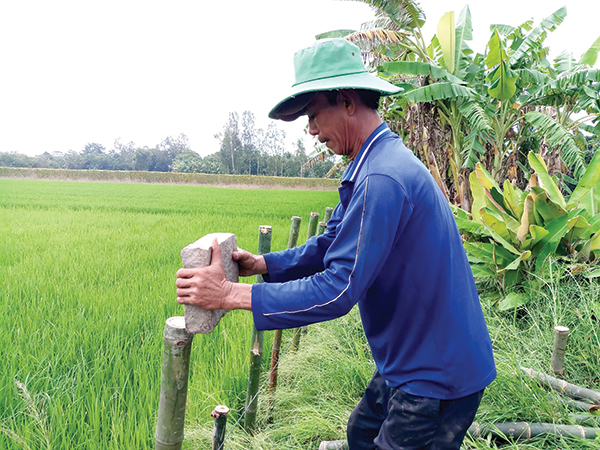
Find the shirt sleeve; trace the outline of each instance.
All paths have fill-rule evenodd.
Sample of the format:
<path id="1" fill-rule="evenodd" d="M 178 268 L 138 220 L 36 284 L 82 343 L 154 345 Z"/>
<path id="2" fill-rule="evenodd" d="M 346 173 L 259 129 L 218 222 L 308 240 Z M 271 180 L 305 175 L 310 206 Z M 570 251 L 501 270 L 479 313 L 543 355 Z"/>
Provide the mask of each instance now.
<path id="1" fill-rule="evenodd" d="M 258 330 L 292 328 L 339 317 L 347 313 L 363 297 L 381 271 L 394 243 L 413 210 L 403 189 L 395 180 L 383 175 L 371 175 L 356 186 L 342 219 L 335 224 L 334 233 L 327 238 L 333 239 L 324 254 L 322 271 L 304 278 L 283 282 L 287 278 L 269 270 L 273 282 L 254 284 L 252 288 L 252 309 L 255 325 Z M 283 272 L 294 271 L 290 264 Z"/>
<path id="2" fill-rule="evenodd" d="M 324 259 L 327 251 L 331 244 L 335 239 L 337 227 L 341 220 L 342 216 L 340 204 L 335 209 L 327 225 L 326 231 L 322 235 L 310 237 L 306 243 L 300 246 L 278 252 L 263 254 L 267 267 L 268 273 L 262 276 L 265 282 L 283 282 L 308 277 L 324 270 Z"/>

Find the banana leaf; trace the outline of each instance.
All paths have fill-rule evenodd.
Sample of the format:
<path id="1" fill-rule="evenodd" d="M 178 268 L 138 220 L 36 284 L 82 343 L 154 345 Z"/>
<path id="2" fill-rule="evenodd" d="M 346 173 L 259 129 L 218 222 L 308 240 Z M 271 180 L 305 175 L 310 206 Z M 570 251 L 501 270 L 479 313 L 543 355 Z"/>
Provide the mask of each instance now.
<path id="1" fill-rule="evenodd" d="M 577 206 L 586 210 L 592 216 L 598 213 L 599 205 L 598 207 L 600 192 L 600 152 L 596 151 L 585 172 L 579 181 L 569 199 L 569 205 Z"/>
<path id="2" fill-rule="evenodd" d="M 583 209 L 579 209 L 568 212 L 566 215 L 560 217 L 546 225 L 544 229 L 548 232 L 533 248 L 533 252 L 536 257 L 536 263 L 535 267 L 537 273 L 541 273 L 542 268 L 547 257 L 550 255 L 555 253 L 559 243 L 562 238 L 569 230 L 568 225 L 568 221 L 580 213 Z"/>
<path id="3" fill-rule="evenodd" d="M 559 218 L 566 214 L 566 210 L 554 202 L 550 199 L 547 192 L 541 188 L 535 186 L 532 190 L 531 194 L 534 200 L 534 215 L 537 219 L 538 216 L 543 220 L 536 223 L 539 225 L 545 225 Z"/>
<path id="4" fill-rule="evenodd" d="M 504 181 L 503 188 L 504 203 L 505 203 L 507 209 L 510 210 L 511 215 L 516 218 L 520 218 L 522 216 L 524 208 L 524 201 L 527 195 L 523 193 L 520 189 L 514 186 L 508 179 Z"/>
<path id="5" fill-rule="evenodd" d="M 531 193 L 525 198 L 523 212 L 521 216 L 521 224 L 517 232 L 517 239 L 522 243 L 524 242 L 528 233 L 530 233 L 530 225 L 533 225 L 535 223 L 534 212 L 534 199 Z"/>
<path id="6" fill-rule="evenodd" d="M 442 50 L 445 67 L 447 71 L 453 74 L 455 73 L 455 52 L 456 34 L 454 16 L 454 12 L 451 11 L 444 14 L 439 20 L 437 28 L 437 36 Z"/>
<path id="7" fill-rule="evenodd" d="M 600 36 L 582 56 L 579 62 L 580 65 L 587 65 L 591 67 L 595 65 L 598 58 L 598 54 L 600 51 Z"/>
<path id="8" fill-rule="evenodd" d="M 408 92 L 404 95 L 407 100 L 415 103 L 432 102 L 438 100 L 454 100 L 459 98 L 472 99 L 475 95 L 475 91 L 471 88 L 454 83 L 448 82 L 440 82 L 421 87 Z"/>
<path id="9" fill-rule="evenodd" d="M 485 208 L 481 213 L 481 220 L 488 228 L 492 230 L 508 242 L 513 241 L 514 234 L 507 227 L 506 223 L 500 218 L 499 218 L 494 214 L 490 213 L 489 209 Z"/>
<path id="10" fill-rule="evenodd" d="M 526 260 L 530 259 L 531 255 L 532 255 L 531 251 L 527 250 L 529 251 L 525 251 L 504 268 L 498 270 L 498 273 L 503 273 L 510 270 L 517 270 L 519 267 L 522 261 L 526 261 Z"/>
<path id="11" fill-rule="evenodd" d="M 499 308 L 501 311 L 505 311 L 517 308 L 526 304 L 529 298 L 528 295 L 521 293 L 508 293 L 504 298 L 499 304 Z"/>
<path id="12" fill-rule="evenodd" d="M 430 76 L 437 79 L 443 79 L 458 84 L 466 84 L 461 80 L 454 76 L 447 71 L 435 65 L 418 61 L 395 61 L 393 62 L 387 62 L 382 64 L 383 71 L 393 74 L 397 74 L 417 76 Z"/>
<path id="13" fill-rule="evenodd" d="M 572 166 L 575 178 L 580 178 L 585 170 L 585 158 L 584 153 L 575 143 L 571 134 L 559 123 L 547 114 L 535 111 L 532 111 L 524 115 L 524 119 L 538 130 L 546 139 L 550 147 L 559 147 L 561 158 L 567 165 Z M 529 156 L 534 154 L 529 153 L 528 158 L 530 165 L 533 158 Z"/>
<path id="14" fill-rule="evenodd" d="M 538 154 L 531 152 L 526 155 L 531 166 L 542 183 L 544 188 L 548 193 L 551 200 L 558 204 L 564 209 L 566 209 L 566 203 L 560 190 L 553 179 L 548 173 L 547 169 L 542 157 Z"/>
<path id="15" fill-rule="evenodd" d="M 527 54 L 529 54 L 533 47 L 541 40 L 543 40 L 543 34 L 546 29 L 552 31 L 564 21 L 567 13 L 565 7 L 562 7 L 551 15 L 542 21 L 541 24 L 534 29 L 526 36 L 512 55 L 510 59 L 510 64 L 513 65 L 520 59 Z"/>

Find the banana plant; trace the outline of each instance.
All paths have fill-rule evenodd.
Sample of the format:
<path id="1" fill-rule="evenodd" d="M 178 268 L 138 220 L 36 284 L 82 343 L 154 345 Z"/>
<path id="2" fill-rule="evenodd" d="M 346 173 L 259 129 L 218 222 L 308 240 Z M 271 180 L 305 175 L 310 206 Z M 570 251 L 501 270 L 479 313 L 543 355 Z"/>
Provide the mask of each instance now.
<path id="1" fill-rule="evenodd" d="M 492 280 L 504 299 L 500 304 L 502 308 L 514 307 L 522 303 L 524 296 L 518 294 L 518 288 L 534 275 L 541 276 L 546 272 L 549 257 L 553 256 L 581 264 L 591 265 L 600 261 L 600 153 L 596 153 L 577 186 L 569 198 L 565 198 L 553 177 L 549 175 L 545 162 L 540 154 L 528 153 L 529 163 L 534 172 L 526 190 L 522 191 L 505 179 L 502 187 L 479 162 L 471 175 L 470 185 L 473 198 L 473 206 L 471 214 L 453 206 L 458 227 L 465 239 L 464 243 L 474 275 L 479 280 Z"/>

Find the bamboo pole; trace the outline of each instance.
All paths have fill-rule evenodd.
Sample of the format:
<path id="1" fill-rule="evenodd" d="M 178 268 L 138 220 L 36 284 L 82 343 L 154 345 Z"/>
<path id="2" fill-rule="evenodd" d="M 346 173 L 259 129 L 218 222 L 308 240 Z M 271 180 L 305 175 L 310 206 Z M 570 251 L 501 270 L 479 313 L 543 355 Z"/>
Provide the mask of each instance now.
<path id="1" fill-rule="evenodd" d="M 553 388 L 558 392 L 574 399 L 587 399 L 600 404 L 600 392 L 595 391 L 572 384 L 566 382 L 566 381 L 555 378 L 525 367 L 519 367 L 531 377 L 538 380 L 542 385 Z"/>
<path id="2" fill-rule="evenodd" d="M 296 246 L 298 241 L 299 231 L 302 218 L 298 216 L 293 216 L 291 219 L 291 226 L 290 231 L 287 248 L 292 248 Z"/>
<path id="3" fill-rule="evenodd" d="M 252 339 L 252 343 L 250 355 L 250 365 L 248 379 L 247 395 L 245 405 L 245 428 L 250 434 L 255 430 L 258 399 L 258 392 L 263 344 L 263 332 L 258 330 L 253 325 Z M 263 225 L 259 227 L 259 239 L 258 254 L 262 254 L 269 253 L 271 248 L 272 226 Z M 263 282 L 263 275 L 257 275 L 257 282 Z"/>
<path id="4" fill-rule="evenodd" d="M 278 373 L 278 365 L 281 348 L 282 332 L 284 330 L 275 330 L 274 332 L 271 356 L 269 386 L 269 393 L 273 394 L 276 389 Z M 296 246 L 297 244 L 301 221 L 301 217 L 293 216 L 291 219 L 291 224 L 290 233 L 288 241 L 288 249 Z"/>
<path id="5" fill-rule="evenodd" d="M 577 425 L 565 425 L 545 423 L 512 422 L 489 424 L 480 424 L 475 422 L 468 428 L 468 434 L 475 438 L 484 438 L 490 435 L 494 438 L 504 440 L 527 440 L 540 435 L 547 434 L 552 434 L 564 436 L 574 436 L 583 439 L 595 439 L 596 433 L 600 431 L 598 428 L 584 427 Z"/>
<path id="6" fill-rule="evenodd" d="M 316 235 L 319 219 L 319 213 L 315 212 L 311 212 L 308 227 L 307 240 Z M 293 329 L 293 332 L 291 351 L 295 352 L 298 350 L 300 343 L 302 329 L 299 327 Z"/>
<path id="7" fill-rule="evenodd" d="M 326 207 L 325 210 L 325 214 L 324 219 L 325 223 L 327 223 L 331 217 L 333 212 L 333 208 L 331 207 Z"/>
<path id="8" fill-rule="evenodd" d="M 560 402 L 569 408 L 578 411 L 589 412 L 593 412 L 599 406 L 589 403 L 572 399 L 561 397 L 559 397 Z"/>
<path id="9" fill-rule="evenodd" d="M 316 232 L 319 221 L 319 213 L 315 212 L 311 212 L 308 226 L 307 239 L 307 240 L 311 237 L 317 234 L 316 233 Z"/>
<path id="10" fill-rule="evenodd" d="M 157 425 L 155 436 L 155 450 L 177 450 L 181 449 L 184 436 L 184 426 L 190 356 L 193 337 L 185 328 L 185 318 L 181 316 L 167 318 L 164 331 L 164 346 L 160 394 Z"/>
<path id="11" fill-rule="evenodd" d="M 326 230 L 326 222 L 319 222 L 318 225 L 317 231 L 317 235 L 322 235 Z"/>
<path id="12" fill-rule="evenodd" d="M 213 437 L 211 450 L 221 450 L 224 442 L 227 417 L 229 412 L 229 408 L 224 405 L 219 405 L 214 408 L 210 416 L 215 419 L 214 423 L 213 432 Z"/>
<path id="13" fill-rule="evenodd" d="M 554 337 L 554 347 L 551 360 L 551 367 L 554 373 L 558 375 L 562 376 L 564 372 L 563 367 L 564 358 L 566 349 L 569 331 L 569 327 L 560 326 L 556 326 L 554 329 L 555 334 Z"/>

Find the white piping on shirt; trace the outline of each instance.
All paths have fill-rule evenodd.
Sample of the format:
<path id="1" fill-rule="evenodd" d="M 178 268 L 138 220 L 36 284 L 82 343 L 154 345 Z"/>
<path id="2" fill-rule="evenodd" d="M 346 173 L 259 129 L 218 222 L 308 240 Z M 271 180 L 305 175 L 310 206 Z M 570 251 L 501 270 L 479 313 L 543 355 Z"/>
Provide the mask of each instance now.
<path id="1" fill-rule="evenodd" d="M 366 177 L 364 197 L 363 198 L 363 207 L 361 215 L 361 221 L 360 225 L 356 251 L 355 256 L 355 262 L 349 277 L 347 285 L 337 297 L 322 304 L 317 304 L 305 309 L 293 311 L 285 311 L 269 313 L 265 313 L 264 316 L 268 316 L 284 314 L 289 314 L 300 313 L 308 311 L 318 307 L 323 307 L 328 305 L 336 301 L 349 289 L 351 280 L 357 264 L 361 238 L 366 208 L 366 202 L 368 187 L 369 178 Z"/>
<path id="2" fill-rule="evenodd" d="M 385 128 L 377 134 L 371 141 L 366 148 L 357 164 L 355 169 L 349 181 L 354 182 L 357 175 L 366 157 L 369 152 L 372 145 L 380 136 L 388 130 L 389 129 Z"/>

